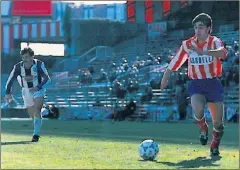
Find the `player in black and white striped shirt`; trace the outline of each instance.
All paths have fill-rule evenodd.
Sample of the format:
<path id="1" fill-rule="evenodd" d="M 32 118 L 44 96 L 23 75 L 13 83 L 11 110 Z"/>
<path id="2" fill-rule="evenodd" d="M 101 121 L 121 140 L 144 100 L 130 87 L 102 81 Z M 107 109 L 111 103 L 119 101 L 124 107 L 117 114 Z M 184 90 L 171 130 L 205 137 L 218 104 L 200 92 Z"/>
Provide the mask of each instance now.
<path id="1" fill-rule="evenodd" d="M 41 109 L 42 109 L 44 98 L 45 93 L 47 84 L 50 82 L 50 78 L 43 62 L 34 58 L 34 51 L 30 48 L 24 48 L 21 52 L 22 60 L 24 60 L 14 65 L 13 69 L 11 72 L 6 84 L 6 94 L 5 98 L 6 102 L 8 102 L 12 99 L 11 90 L 14 80 L 18 79 L 18 82 L 22 88 L 22 95 L 24 102 L 25 105 L 31 118 L 33 119 L 34 123 L 34 131 L 33 135 L 32 142 L 36 142 L 38 141 L 40 136 L 39 135 L 42 123 Z"/>

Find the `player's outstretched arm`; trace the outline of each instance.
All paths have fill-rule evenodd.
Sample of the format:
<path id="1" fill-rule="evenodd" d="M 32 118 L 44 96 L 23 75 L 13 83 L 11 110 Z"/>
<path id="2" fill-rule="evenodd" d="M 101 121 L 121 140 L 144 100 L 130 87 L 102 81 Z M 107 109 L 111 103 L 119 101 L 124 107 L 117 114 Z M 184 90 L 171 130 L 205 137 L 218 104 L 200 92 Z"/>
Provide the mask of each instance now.
<path id="1" fill-rule="evenodd" d="M 188 57 L 188 53 L 185 51 L 184 46 L 185 45 L 186 47 L 186 42 L 184 41 L 177 51 L 177 52 L 173 58 L 172 59 L 168 66 L 168 67 L 164 73 L 161 83 L 160 89 L 163 90 L 167 87 L 168 83 L 169 75 L 171 71 L 178 71 L 178 70 L 183 64 L 187 59 Z"/>
<path id="2" fill-rule="evenodd" d="M 39 83 L 37 87 L 35 87 L 39 90 L 41 90 L 43 88 L 47 88 L 48 85 L 51 81 L 50 77 L 44 63 L 42 61 L 40 68 L 39 68 L 40 70 L 40 74 L 43 79 L 43 80 L 40 85 Z"/>
<path id="3" fill-rule="evenodd" d="M 216 49 L 212 49 L 214 50 L 209 49 L 205 51 L 204 51 L 199 48 L 193 43 L 190 45 L 192 45 L 192 49 L 198 53 L 198 55 L 207 55 L 215 57 L 220 57 L 218 58 L 226 59 L 227 57 L 227 51 L 224 46 L 221 40 L 220 39 L 216 39 L 214 42 L 216 47 Z"/>
<path id="4" fill-rule="evenodd" d="M 161 86 L 160 87 L 161 91 L 165 89 L 166 88 L 168 84 L 169 74 L 171 71 L 169 69 L 165 69 L 167 70 L 165 71 L 161 81 Z"/>
<path id="5" fill-rule="evenodd" d="M 10 74 L 6 83 L 6 85 L 5 98 L 6 102 L 10 102 L 12 98 L 11 92 L 13 83 L 14 81 L 17 77 L 19 73 L 19 68 L 21 68 L 17 66 L 19 65 L 16 66 L 15 64 Z"/>
<path id="6" fill-rule="evenodd" d="M 207 50 L 204 54 L 215 57 L 224 58 L 226 58 L 227 54 L 227 52 L 225 48 L 218 48 L 220 49 L 211 50 Z"/>

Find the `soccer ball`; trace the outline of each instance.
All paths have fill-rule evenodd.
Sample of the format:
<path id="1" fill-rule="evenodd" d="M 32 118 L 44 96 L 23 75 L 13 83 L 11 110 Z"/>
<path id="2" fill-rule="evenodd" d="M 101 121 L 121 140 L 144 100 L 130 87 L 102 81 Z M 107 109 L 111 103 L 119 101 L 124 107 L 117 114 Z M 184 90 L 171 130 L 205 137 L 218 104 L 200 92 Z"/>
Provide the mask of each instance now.
<path id="1" fill-rule="evenodd" d="M 157 143 L 153 140 L 152 139 L 149 139 L 145 140 L 141 143 L 139 147 L 139 151 L 140 157 L 144 159 L 145 160 L 149 160 L 153 161 L 157 156 L 159 152 L 159 147 Z"/>

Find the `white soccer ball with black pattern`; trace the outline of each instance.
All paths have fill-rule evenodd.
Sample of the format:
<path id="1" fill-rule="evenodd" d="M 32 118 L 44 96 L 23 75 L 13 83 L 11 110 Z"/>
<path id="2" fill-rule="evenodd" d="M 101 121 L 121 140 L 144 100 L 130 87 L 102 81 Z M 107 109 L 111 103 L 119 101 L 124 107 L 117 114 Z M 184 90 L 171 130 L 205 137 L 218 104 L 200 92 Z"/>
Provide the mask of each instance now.
<path id="1" fill-rule="evenodd" d="M 151 160 L 151 161 L 155 159 L 157 156 L 159 152 L 159 147 L 157 143 L 153 140 L 152 139 L 148 139 L 146 140 L 145 140 L 140 144 L 139 149 L 139 153 L 142 159 L 143 158 L 145 160 Z"/>

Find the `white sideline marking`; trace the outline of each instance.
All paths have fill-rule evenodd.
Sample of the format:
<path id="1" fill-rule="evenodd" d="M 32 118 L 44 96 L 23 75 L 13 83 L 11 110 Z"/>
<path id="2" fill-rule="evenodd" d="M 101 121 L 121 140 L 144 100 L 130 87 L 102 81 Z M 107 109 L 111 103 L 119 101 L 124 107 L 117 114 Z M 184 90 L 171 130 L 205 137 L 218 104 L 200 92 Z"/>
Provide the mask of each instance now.
<path id="1" fill-rule="evenodd" d="M 24 121 L 28 120 L 29 121 L 33 119 L 30 118 L 1 118 L 1 121 Z"/>

